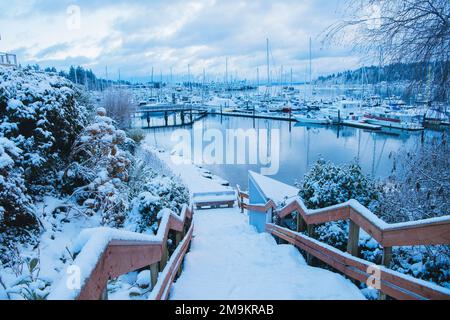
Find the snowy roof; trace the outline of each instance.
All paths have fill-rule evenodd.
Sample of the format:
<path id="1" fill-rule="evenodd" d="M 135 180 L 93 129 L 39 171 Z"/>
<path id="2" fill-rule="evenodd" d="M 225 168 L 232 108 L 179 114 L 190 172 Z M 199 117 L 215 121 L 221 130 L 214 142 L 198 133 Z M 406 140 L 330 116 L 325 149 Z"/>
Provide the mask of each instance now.
<path id="1" fill-rule="evenodd" d="M 290 198 L 295 197 L 299 194 L 299 189 L 292 186 L 254 172 L 249 170 L 249 175 L 257 185 L 265 197 L 265 198 L 270 199 L 277 203 L 283 202 L 286 198 Z"/>

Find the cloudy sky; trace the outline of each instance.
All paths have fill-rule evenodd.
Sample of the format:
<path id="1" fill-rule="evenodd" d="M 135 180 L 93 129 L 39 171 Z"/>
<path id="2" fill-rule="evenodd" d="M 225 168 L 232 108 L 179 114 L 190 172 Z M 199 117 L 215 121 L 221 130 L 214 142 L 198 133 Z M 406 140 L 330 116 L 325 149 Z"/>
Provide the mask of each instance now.
<path id="1" fill-rule="evenodd" d="M 225 62 L 228 57 L 230 75 L 250 79 L 256 78 L 256 68 L 260 68 L 261 78 L 265 77 L 266 37 L 271 41 L 270 62 L 273 70 L 279 70 L 282 65 L 287 73 L 292 67 L 295 80 L 303 80 L 308 62 L 310 36 L 313 40 L 313 75 L 325 74 L 359 66 L 361 60 L 352 54 L 348 48 L 332 46 L 322 47 L 320 40 L 325 28 L 343 16 L 342 0 L 200 0 L 71 0 L 22 0 L 12 1 L 0 0 L 0 50 L 16 53 L 22 64 L 34 63 L 64 69 L 79 64 L 92 69 L 100 76 L 104 76 L 106 65 L 109 71 L 109 78 L 117 78 L 120 72 L 122 78 L 142 80 L 142 77 L 150 77 L 152 66 L 156 77 L 169 75 L 171 67 L 174 75 L 186 76 L 189 64 L 193 75 L 200 76 L 204 67 L 210 79 L 219 79 L 225 73 Z"/>

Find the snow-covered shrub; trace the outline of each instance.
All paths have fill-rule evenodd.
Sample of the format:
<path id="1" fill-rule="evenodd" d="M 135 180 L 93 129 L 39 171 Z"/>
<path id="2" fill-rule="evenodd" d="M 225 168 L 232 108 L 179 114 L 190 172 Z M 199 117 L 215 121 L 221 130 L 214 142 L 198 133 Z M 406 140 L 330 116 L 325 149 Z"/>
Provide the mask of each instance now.
<path id="1" fill-rule="evenodd" d="M 425 142 L 414 146 L 410 149 L 402 149 L 395 156 L 395 165 L 392 174 L 386 182 L 380 205 L 376 213 L 386 222 L 393 223 L 431 218 L 450 214 L 450 148 L 448 142 L 448 132 L 442 132 L 441 136 L 426 138 Z M 432 281 L 444 286 L 450 287 L 450 245 L 426 246 L 394 248 L 392 268 L 401 272 L 409 274 L 422 279 Z"/>
<path id="2" fill-rule="evenodd" d="M 11 231 L 11 227 L 15 229 L 22 228 L 37 227 L 37 221 L 34 215 L 30 196 L 28 196 L 23 177 L 23 169 L 15 164 L 21 160 L 21 150 L 11 141 L 4 137 L 0 137 L 0 233 Z"/>
<path id="3" fill-rule="evenodd" d="M 379 199 L 381 190 L 377 183 L 364 175 L 361 168 L 358 164 L 354 163 L 342 166 L 338 166 L 320 159 L 316 162 L 305 176 L 302 182 L 296 185 L 300 190 L 299 194 L 308 208 L 313 209 L 323 208 L 345 202 L 351 199 L 355 199 L 365 206 L 372 210 L 376 209 Z M 348 222 L 344 221 L 326 223 L 316 227 L 315 231 L 318 239 L 333 246 L 345 251 L 348 237 Z"/>
<path id="4" fill-rule="evenodd" d="M 130 199 L 132 199 L 132 209 L 127 220 L 130 229 L 139 232 L 144 232 L 148 230 L 155 232 L 157 231 L 158 214 L 164 209 L 168 209 L 180 215 L 183 204 L 189 204 L 189 191 L 179 178 L 172 175 L 167 176 L 157 171 L 146 161 L 148 152 L 142 151 L 138 156 L 133 163 L 130 173 L 130 180 L 129 184 L 130 194 Z M 154 164 L 156 160 L 151 157 L 152 161 L 151 164 Z"/>
<path id="5" fill-rule="evenodd" d="M 128 137 L 131 139 L 138 145 L 145 139 L 145 132 L 141 129 L 131 129 L 133 130 L 128 130 L 127 133 Z"/>
<path id="6" fill-rule="evenodd" d="M 12 68 L 6 68 L 0 67 L 0 136 L 7 138 L 16 144 L 22 151 L 22 158 L 19 165 L 24 169 L 24 178 L 28 190 L 34 194 L 51 191 L 57 169 L 64 165 L 75 138 L 85 125 L 87 109 L 77 103 L 78 90 L 69 80 L 53 75 L 36 72 L 30 69 Z"/>
<path id="7" fill-rule="evenodd" d="M 63 177 L 63 181 L 66 186 L 66 192 L 71 193 L 80 204 L 84 203 L 91 212 L 99 212 L 102 216 L 103 225 L 119 226 L 123 223 L 129 206 L 127 182 L 129 181 L 129 170 L 131 163 L 128 153 L 124 152 L 120 147 L 127 140 L 125 132 L 115 127 L 112 119 L 106 116 L 106 111 L 102 108 L 98 108 L 95 122 L 85 128 L 77 139 L 72 150 L 70 158 L 72 162 L 66 170 Z"/>
<path id="8" fill-rule="evenodd" d="M 323 208 L 345 202 L 351 199 L 355 199 L 372 211 L 378 204 L 381 190 L 377 183 L 364 175 L 360 166 L 356 163 L 340 166 L 335 165 L 322 159 L 316 162 L 305 176 L 302 182 L 297 185 L 300 190 L 300 195 L 303 199 L 307 207 L 313 209 Z"/>
<path id="9" fill-rule="evenodd" d="M 448 133 L 443 132 L 441 137 L 428 138 L 423 144 L 419 144 L 410 149 L 403 149 L 395 155 L 395 166 L 392 174 L 387 181 L 379 208 L 378 215 L 387 222 L 403 222 L 436 217 L 450 214 L 450 147 L 447 142 L 447 138 Z"/>
<path id="10" fill-rule="evenodd" d="M 174 177 L 160 176 L 153 180 L 145 186 L 144 185 L 144 190 L 147 190 L 153 194 L 156 194 L 160 199 L 162 206 L 180 214 L 183 204 L 189 204 L 189 193 L 187 187 L 178 179 Z"/>
<path id="11" fill-rule="evenodd" d="M 150 230 L 154 233 L 156 233 L 158 229 L 158 214 L 163 208 L 160 197 L 157 196 L 149 192 L 143 192 L 133 200 L 133 206 L 131 214 L 134 217 L 136 225 L 136 231 L 141 233 Z"/>
<path id="12" fill-rule="evenodd" d="M 7 285 L 3 282 L 2 286 L 7 299 L 41 300 L 45 300 L 50 292 L 50 283 L 48 279 L 40 277 L 40 259 L 37 257 L 25 258 L 16 272 L 16 279 Z M 2 268 L 0 264 L 0 272 Z"/>
<path id="13" fill-rule="evenodd" d="M 433 247 L 429 246 L 419 246 L 415 247 L 399 247 L 394 249 L 392 259 L 391 268 L 399 272 L 410 275 L 414 277 L 433 282 L 444 287 L 450 288 L 450 257 L 449 246 L 437 246 Z"/>

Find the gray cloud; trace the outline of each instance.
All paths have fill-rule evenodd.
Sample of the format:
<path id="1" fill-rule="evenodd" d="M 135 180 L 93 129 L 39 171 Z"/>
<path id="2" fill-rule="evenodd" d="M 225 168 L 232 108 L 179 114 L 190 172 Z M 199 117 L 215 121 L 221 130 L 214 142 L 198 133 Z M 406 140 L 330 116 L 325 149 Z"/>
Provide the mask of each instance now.
<path id="1" fill-rule="evenodd" d="M 185 74 L 189 63 L 193 72 L 199 74 L 204 67 L 212 77 L 224 73 L 225 57 L 229 58 L 230 70 L 248 78 L 254 78 L 258 66 L 264 67 L 266 58 L 265 39 L 270 38 L 272 44 L 270 58 L 274 70 L 284 65 L 287 69 L 292 67 L 297 78 L 303 76 L 309 53 L 308 37 L 314 38 L 313 54 L 315 74 L 333 72 L 353 66 L 359 61 L 345 48 L 321 48 L 318 38 L 325 28 L 339 17 L 341 2 L 337 0 L 290 0 L 276 1 L 268 0 L 252 1 L 198 0 L 149 1 L 139 0 L 130 1 L 86 0 L 59 1 L 49 0 L 23 0 L 8 4 L 0 4 L 0 32 L 8 37 L 7 50 L 20 52 L 22 62 L 37 62 L 45 66 L 54 66 L 66 69 L 72 64 L 83 64 L 101 74 L 107 64 L 110 70 L 120 70 L 124 77 L 144 77 L 150 74 L 152 66 L 166 75 L 172 67 L 175 73 Z M 80 32 L 71 32 L 65 29 L 66 10 L 69 5 L 77 5 L 81 8 L 82 28 Z"/>

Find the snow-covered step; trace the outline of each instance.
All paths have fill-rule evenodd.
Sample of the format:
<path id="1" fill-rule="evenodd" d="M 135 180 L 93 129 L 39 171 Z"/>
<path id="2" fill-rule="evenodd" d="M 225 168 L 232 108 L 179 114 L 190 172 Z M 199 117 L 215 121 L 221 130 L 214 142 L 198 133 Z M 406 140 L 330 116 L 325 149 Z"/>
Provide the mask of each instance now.
<path id="1" fill-rule="evenodd" d="M 193 205 L 198 209 L 205 207 L 218 208 L 222 206 L 226 206 L 232 209 L 237 199 L 236 192 L 232 190 L 227 191 L 204 192 L 194 193 L 192 199 Z"/>
<path id="2" fill-rule="evenodd" d="M 257 233 L 255 229 L 248 224 L 247 217 L 239 213 L 238 208 L 196 211 L 194 218 L 194 236 L 190 251 L 185 257 L 184 270 L 181 276 L 173 286 L 170 298 L 174 300 L 222 300 L 311 299 L 364 299 L 362 293 L 356 286 L 339 274 L 322 269 L 308 266 L 304 259 L 296 248 L 290 245 L 278 245 L 272 236 L 266 233 Z"/>

